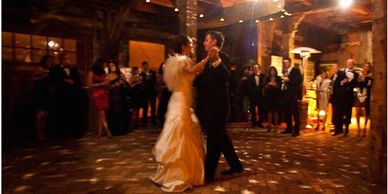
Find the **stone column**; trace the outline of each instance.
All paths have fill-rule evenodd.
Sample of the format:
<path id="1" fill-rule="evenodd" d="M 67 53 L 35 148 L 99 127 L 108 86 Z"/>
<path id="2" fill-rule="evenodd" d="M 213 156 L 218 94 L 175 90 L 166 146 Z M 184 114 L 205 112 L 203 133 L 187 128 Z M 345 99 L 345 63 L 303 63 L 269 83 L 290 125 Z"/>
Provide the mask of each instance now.
<path id="1" fill-rule="evenodd" d="M 387 95 L 387 66 L 386 62 L 387 58 L 387 52 L 386 48 L 387 44 L 387 27 L 386 23 L 387 19 L 387 4 L 386 0 L 373 0 L 373 15 L 374 17 L 372 30 L 373 36 L 373 82 L 371 107 L 371 116 L 370 143 L 371 147 L 369 161 L 370 161 L 369 170 L 369 180 L 372 182 L 387 187 L 387 148 Z"/>
<path id="2" fill-rule="evenodd" d="M 179 10 L 179 18 L 180 22 L 179 29 L 180 34 L 182 34 L 187 35 L 193 39 L 195 44 L 194 46 L 196 49 L 197 31 L 197 0 L 177 0 L 176 3 Z"/>
<path id="3" fill-rule="evenodd" d="M 296 33 L 298 30 L 299 25 L 300 25 L 303 20 L 305 16 L 304 12 L 303 14 L 298 15 L 291 18 L 290 28 L 290 32 L 284 37 L 288 37 L 287 38 L 285 41 L 284 52 L 285 56 L 287 53 L 288 55 L 294 63 L 294 54 L 290 51 L 295 48 L 295 39 Z"/>
<path id="4" fill-rule="evenodd" d="M 257 49 L 258 54 L 257 55 L 257 60 L 259 64 L 263 66 L 266 71 L 268 71 L 270 66 L 271 66 L 271 52 L 273 40 L 274 32 L 276 28 L 277 24 L 276 22 L 260 22 L 257 26 L 257 34 L 258 38 Z"/>

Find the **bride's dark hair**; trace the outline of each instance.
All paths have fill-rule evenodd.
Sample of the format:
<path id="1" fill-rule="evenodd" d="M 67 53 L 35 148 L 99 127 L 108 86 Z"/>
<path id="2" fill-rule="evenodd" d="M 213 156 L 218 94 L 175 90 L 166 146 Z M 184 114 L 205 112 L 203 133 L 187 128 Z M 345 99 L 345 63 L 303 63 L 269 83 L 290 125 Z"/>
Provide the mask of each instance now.
<path id="1" fill-rule="evenodd" d="M 181 35 L 173 35 L 168 37 L 166 47 L 167 45 L 167 51 L 169 55 L 180 54 L 182 54 L 183 50 L 182 51 L 182 46 L 184 46 L 188 44 L 189 43 L 189 39 L 187 36 Z"/>

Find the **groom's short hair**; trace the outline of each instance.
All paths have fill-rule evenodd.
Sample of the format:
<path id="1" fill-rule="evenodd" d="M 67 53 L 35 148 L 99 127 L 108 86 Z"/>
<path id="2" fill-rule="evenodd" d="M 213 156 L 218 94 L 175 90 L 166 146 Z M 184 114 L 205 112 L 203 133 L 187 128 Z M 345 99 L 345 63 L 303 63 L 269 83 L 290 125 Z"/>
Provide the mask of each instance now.
<path id="1" fill-rule="evenodd" d="M 224 40 L 225 40 L 224 36 L 221 32 L 217 31 L 216 31 L 211 30 L 207 31 L 205 35 L 210 35 L 211 38 L 216 40 L 216 44 L 219 49 L 222 49 L 223 43 L 224 45 Z"/>

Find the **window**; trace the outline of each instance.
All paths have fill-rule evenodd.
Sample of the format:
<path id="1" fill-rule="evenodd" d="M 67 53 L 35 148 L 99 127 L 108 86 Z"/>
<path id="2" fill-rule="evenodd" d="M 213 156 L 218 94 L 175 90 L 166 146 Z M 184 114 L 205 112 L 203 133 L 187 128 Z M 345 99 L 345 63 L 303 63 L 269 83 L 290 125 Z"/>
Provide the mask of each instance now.
<path id="1" fill-rule="evenodd" d="M 56 57 L 62 52 L 67 53 L 69 57 L 72 64 L 76 64 L 77 62 L 76 50 L 77 44 L 76 40 L 72 39 L 66 39 L 58 37 L 51 37 L 35 35 L 27 34 L 16 33 L 6 32 L 2 32 L 2 60 L 5 61 L 18 62 L 35 63 L 39 63 L 40 59 L 45 55 L 49 54 Z"/>

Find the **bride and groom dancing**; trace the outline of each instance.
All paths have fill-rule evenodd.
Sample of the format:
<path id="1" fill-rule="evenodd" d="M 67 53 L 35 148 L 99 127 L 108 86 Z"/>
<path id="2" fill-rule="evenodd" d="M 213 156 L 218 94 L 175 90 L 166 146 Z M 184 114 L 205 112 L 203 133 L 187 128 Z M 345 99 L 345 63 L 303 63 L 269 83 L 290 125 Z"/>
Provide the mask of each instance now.
<path id="1" fill-rule="evenodd" d="M 160 185 L 163 191 L 170 192 L 181 192 L 193 186 L 200 185 L 213 180 L 221 153 L 222 153 L 231 168 L 220 173 L 227 175 L 243 172 L 243 168 L 235 151 L 231 140 L 228 135 L 226 130 L 227 102 L 227 95 L 226 84 L 229 79 L 229 72 L 220 56 L 223 54 L 218 51 L 223 46 L 224 38 L 222 33 L 214 31 L 208 31 L 206 35 L 203 45 L 208 56 L 195 65 L 191 59 L 194 53 L 192 40 L 188 36 L 175 35 L 168 38 L 167 45 L 169 56 L 164 65 L 164 79 L 168 88 L 173 92 L 170 99 L 166 116 L 166 120 L 163 129 L 153 150 L 158 166 L 156 173 L 151 176 L 151 180 L 158 185 Z M 196 105 L 199 122 L 192 108 L 192 92 L 193 82 L 197 90 Z M 200 126 L 206 131 L 207 138 L 206 149 L 206 155 Z"/>

